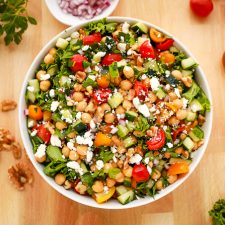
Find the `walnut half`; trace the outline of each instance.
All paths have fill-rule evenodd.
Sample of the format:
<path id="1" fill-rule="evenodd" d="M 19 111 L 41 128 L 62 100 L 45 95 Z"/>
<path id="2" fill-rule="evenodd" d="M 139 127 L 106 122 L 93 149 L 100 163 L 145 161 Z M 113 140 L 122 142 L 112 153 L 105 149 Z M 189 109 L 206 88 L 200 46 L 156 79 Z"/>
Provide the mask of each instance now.
<path id="1" fill-rule="evenodd" d="M 13 100 L 3 100 L 1 103 L 1 111 L 4 112 L 10 111 L 15 109 L 17 107 L 17 103 Z"/>

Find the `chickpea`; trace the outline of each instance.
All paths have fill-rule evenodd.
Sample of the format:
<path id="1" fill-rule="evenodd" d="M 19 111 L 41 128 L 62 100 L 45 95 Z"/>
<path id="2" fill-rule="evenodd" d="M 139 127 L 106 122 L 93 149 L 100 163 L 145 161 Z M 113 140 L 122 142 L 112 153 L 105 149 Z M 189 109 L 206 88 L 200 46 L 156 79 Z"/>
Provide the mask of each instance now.
<path id="1" fill-rule="evenodd" d="M 126 169 L 123 169 L 122 171 L 125 176 L 127 177 L 131 177 L 132 175 L 133 168 L 130 166 Z"/>
<path id="2" fill-rule="evenodd" d="M 112 168 L 112 164 L 110 163 L 105 163 L 104 166 L 104 173 L 108 173 L 109 169 Z"/>
<path id="3" fill-rule="evenodd" d="M 48 80 L 44 80 L 40 82 L 40 89 L 43 91 L 48 91 L 51 85 L 51 82 Z"/>
<path id="4" fill-rule="evenodd" d="M 177 119 L 182 120 L 186 118 L 187 116 L 187 111 L 185 110 L 181 110 L 183 109 L 179 110 L 176 112 L 176 115 Z"/>
<path id="5" fill-rule="evenodd" d="M 167 180 L 170 184 L 174 183 L 177 179 L 178 178 L 177 175 L 169 175 L 167 179 Z"/>
<path id="6" fill-rule="evenodd" d="M 53 56 L 54 58 L 56 54 L 56 52 L 57 52 L 55 48 L 51 48 L 49 51 L 49 54 Z"/>
<path id="7" fill-rule="evenodd" d="M 83 113 L 81 117 L 82 121 L 87 124 L 90 123 L 90 122 L 92 119 L 91 115 L 88 113 Z"/>
<path id="8" fill-rule="evenodd" d="M 144 61 L 139 55 L 137 58 L 137 62 L 136 63 L 138 67 L 142 67 Z"/>
<path id="9" fill-rule="evenodd" d="M 110 188 L 114 186 L 116 183 L 116 181 L 114 179 L 107 177 L 106 181 L 106 185 Z"/>
<path id="10" fill-rule="evenodd" d="M 122 160 L 118 160 L 117 163 L 117 167 L 121 169 L 123 166 L 123 161 Z"/>
<path id="11" fill-rule="evenodd" d="M 125 66 L 123 70 L 123 72 L 126 78 L 129 79 L 134 77 L 134 72 L 133 68 L 129 66 Z"/>
<path id="12" fill-rule="evenodd" d="M 35 156 L 35 158 L 38 163 L 42 163 L 46 161 L 46 155 L 44 155 L 40 157 Z"/>
<path id="13" fill-rule="evenodd" d="M 85 112 L 95 112 L 96 108 L 96 107 L 92 101 L 90 101 L 87 106 L 85 110 Z"/>
<path id="14" fill-rule="evenodd" d="M 67 128 L 67 124 L 65 122 L 59 121 L 61 122 L 56 122 L 55 126 L 56 126 L 57 129 L 61 131 L 62 130 L 66 128 Z"/>
<path id="15" fill-rule="evenodd" d="M 176 94 L 174 92 L 170 92 L 168 95 L 170 100 L 174 100 L 178 98 Z"/>
<path id="16" fill-rule="evenodd" d="M 87 151 L 88 147 L 85 145 L 78 145 L 76 148 L 77 153 L 82 156 L 86 156 L 87 155 Z"/>
<path id="17" fill-rule="evenodd" d="M 74 92 L 72 98 L 73 100 L 77 102 L 81 102 L 84 98 L 84 94 L 81 92 Z"/>
<path id="18" fill-rule="evenodd" d="M 159 190 L 163 189 L 163 184 L 162 180 L 158 180 L 156 183 L 156 189 Z"/>
<path id="19" fill-rule="evenodd" d="M 71 188 L 72 188 L 72 183 L 68 180 L 66 180 L 64 184 L 64 188 L 67 190 Z"/>
<path id="20" fill-rule="evenodd" d="M 154 169 L 151 175 L 151 178 L 154 180 L 158 180 L 161 176 L 161 172 L 159 170 L 155 169 L 155 171 Z"/>
<path id="21" fill-rule="evenodd" d="M 187 87 L 191 87 L 192 86 L 192 82 L 193 82 L 191 77 L 182 77 L 182 79 L 181 79 L 185 86 Z"/>
<path id="22" fill-rule="evenodd" d="M 119 154 L 122 154 L 126 152 L 126 148 L 123 146 L 118 146 L 117 151 Z"/>
<path id="23" fill-rule="evenodd" d="M 39 70 L 36 75 L 36 78 L 40 81 L 41 79 L 41 75 L 45 75 L 46 73 L 47 72 L 43 70 Z"/>
<path id="24" fill-rule="evenodd" d="M 106 115 L 105 113 L 104 119 L 106 123 L 113 123 L 115 119 L 115 115 L 112 113 L 107 113 Z"/>
<path id="25" fill-rule="evenodd" d="M 76 110 L 80 112 L 84 112 L 87 106 L 87 102 L 86 101 L 83 101 L 79 102 L 76 106 Z"/>
<path id="26" fill-rule="evenodd" d="M 189 158 L 189 152 L 187 151 L 183 151 L 182 153 L 183 157 L 188 158 Z"/>
<path id="27" fill-rule="evenodd" d="M 185 139 L 187 135 L 185 133 L 181 133 L 180 138 L 182 140 L 184 140 Z"/>
<path id="28" fill-rule="evenodd" d="M 83 184 L 80 182 L 76 185 L 75 189 L 79 194 L 84 195 L 86 193 L 87 189 L 87 187 Z"/>
<path id="29" fill-rule="evenodd" d="M 149 91 L 148 95 L 149 101 L 150 103 L 154 103 L 157 99 L 157 96 L 151 91 Z"/>
<path id="30" fill-rule="evenodd" d="M 63 185 L 66 179 L 65 175 L 60 173 L 56 175 L 55 178 L 55 182 L 59 185 Z"/>
<path id="31" fill-rule="evenodd" d="M 104 188 L 103 190 L 104 186 L 102 181 L 95 181 L 92 187 L 93 191 L 97 193 L 103 192 Z"/>
<path id="32" fill-rule="evenodd" d="M 173 116 L 168 120 L 168 124 L 171 125 L 177 125 L 181 122 L 174 116 Z"/>
<path id="33" fill-rule="evenodd" d="M 178 70 L 174 70 L 171 72 L 172 76 L 174 76 L 177 80 L 181 80 L 182 76 L 182 73 Z"/>
<path id="34" fill-rule="evenodd" d="M 54 58 L 51 54 L 47 54 L 44 58 L 44 63 L 49 64 L 50 64 L 54 63 L 55 59 Z"/>
<path id="35" fill-rule="evenodd" d="M 175 149 L 175 153 L 180 154 L 183 152 L 183 147 L 179 147 Z"/>
<path id="36" fill-rule="evenodd" d="M 73 161 L 77 161 L 79 159 L 79 155 L 78 154 L 76 151 L 70 151 L 69 154 L 69 159 Z"/>
<path id="37" fill-rule="evenodd" d="M 44 111 L 43 114 L 43 120 L 46 121 L 46 122 L 51 120 L 52 114 L 52 113 L 48 111 Z"/>
<path id="38" fill-rule="evenodd" d="M 169 152 L 165 152 L 164 155 L 165 158 L 168 159 L 171 157 L 171 153 Z"/>
<path id="39" fill-rule="evenodd" d="M 131 89 L 132 85 L 132 83 L 128 80 L 122 80 L 120 84 L 120 88 L 123 90 L 127 91 L 127 90 Z"/>
<path id="40" fill-rule="evenodd" d="M 143 80 L 143 84 L 148 88 L 150 87 L 150 79 L 148 77 Z"/>
<path id="41" fill-rule="evenodd" d="M 111 110 L 111 106 L 110 108 L 109 104 L 105 103 L 101 104 L 100 106 L 103 112 L 104 111 L 105 112 L 106 111 L 110 111 Z"/>
<path id="42" fill-rule="evenodd" d="M 118 114 L 124 114 L 125 113 L 125 109 L 121 106 L 118 106 L 115 111 L 117 115 Z"/>
<path id="43" fill-rule="evenodd" d="M 120 183 L 123 182 L 125 177 L 123 173 L 121 172 L 119 172 L 115 177 L 116 182 Z"/>
<path id="44" fill-rule="evenodd" d="M 75 138 L 76 137 L 76 133 L 74 132 L 72 132 L 68 134 L 67 137 L 71 139 Z"/>
<path id="45" fill-rule="evenodd" d="M 82 84 L 75 83 L 74 85 L 74 89 L 77 93 L 78 92 L 82 91 L 83 87 Z"/>
<path id="46" fill-rule="evenodd" d="M 129 101 L 128 100 L 124 100 L 122 105 L 124 109 L 126 109 L 128 111 L 132 108 L 133 104 Z"/>
<path id="47" fill-rule="evenodd" d="M 79 83 L 83 82 L 86 77 L 86 73 L 81 71 L 78 71 L 75 75 L 77 80 Z"/>
<path id="48" fill-rule="evenodd" d="M 175 108 L 181 109 L 183 106 L 183 101 L 180 99 L 176 99 L 172 101 L 174 102 L 172 103 L 177 107 Z"/>
<path id="49" fill-rule="evenodd" d="M 87 86 L 86 89 L 89 94 L 92 94 L 93 92 L 93 87 L 91 86 Z"/>
<path id="50" fill-rule="evenodd" d="M 62 149 L 62 154 L 67 158 L 68 158 L 70 153 L 70 149 L 66 146 L 65 145 Z"/>
<path id="51" fill-rule="evenodd" d="M 90 167 L 91 171 L 94 172 L 97 170 L 95 163 L 94 165 L 93 163 Z"/>

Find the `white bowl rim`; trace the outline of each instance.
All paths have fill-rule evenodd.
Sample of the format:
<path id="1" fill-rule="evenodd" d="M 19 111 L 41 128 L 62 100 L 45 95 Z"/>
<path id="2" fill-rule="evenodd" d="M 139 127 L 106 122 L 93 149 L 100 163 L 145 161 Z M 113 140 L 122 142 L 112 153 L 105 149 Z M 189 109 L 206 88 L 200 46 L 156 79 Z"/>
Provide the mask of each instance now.
<path id="1" fill-rule="evenodd" d="M 42 168 L 40 164 L 35 160 L 30 139 L 27 131 L 26 120 L 26 116 L 24 115 L 25 97 L 24 99 L 27 83 L 34 75 L 34 71 L 40 64 L 40 62 L 51 47 L 55 45 L 56 41 L 59 37 L 67 37 L 71 33 L 81 27 L 86 25 L 88 21 L 79 24 L 68 28 L 63 31 L 50 40 L 41 50 L 35 58 L 32 63 L 27 72 L 23 82 L 19 100 L 19 111 L 18 109 L 19 123 L 20 131 L 23 143 L 27 153 L 33 165 L 38 172 L 45 181 L 57 191 L 66 197 L 76 202 L 89 206 L 97 208 L 108 209 L 125 209 L 132 208 L 145 205 L 155 201 L 161 198 L 170 193 L 183 183 L 192 173 L 195 169 L 199 163 L 203 156 L 208 144 L 212 128 L 213 110 L 213 106 L 212 97 L 208 82 L 205 75 L 200 66 L 198 67 L 196 71 L 198 75 L 197 80 L 200 79 L 202 80 L 201 86 L 209 99 L 211 106 L 211 111 L 206 114 L 207 120 L 205 124 L 206 128 L 204 129 L 205 133 L 205 141 L 198 151 L 193 154 L 198 156 L 192 158 L 194 159 L 190 166 L 190 170 L 188 174 L 181 178 L 173 184 L 168 186 L 157 194 L 156 194 L 154 198 L 148 197 L 143 198 L 133 201 L 126 205 L 122 205 L 115 200 L 113 200 L 103 204 L 98 204 L 90 197 L 80 195 L 74 192 L 69 191 L 58 185 L 54 181 L 54 179 L 45 175 Z M 107 17 L 107 21 L 124 22 L 132 23 L 139 22 L 146 24 L 148 27 L 152 27 L 160 31 L 173 38 L 177 46 L 181 49 L 189 56 L 195 58 L 189 50 L 179 40 L 169 33 L 161 28 L 155 25 L 145 21 L 139 19 L 126 17 Z"/>

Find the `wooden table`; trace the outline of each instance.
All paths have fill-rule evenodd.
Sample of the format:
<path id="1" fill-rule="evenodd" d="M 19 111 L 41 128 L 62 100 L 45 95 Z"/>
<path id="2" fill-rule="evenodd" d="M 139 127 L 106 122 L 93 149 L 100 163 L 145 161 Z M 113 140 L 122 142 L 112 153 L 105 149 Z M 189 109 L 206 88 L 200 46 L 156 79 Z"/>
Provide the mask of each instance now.
<path id="1" fill-rule="evenodd" d="M 139 18 L 155 24 L 165 29 L 181 40 L 195 55 L 206 74 L 213 94 L 214 101 L 213 105 L 214 113 L 214 119 L 212 135 L 206 153 L 197 169 L 184 184 L 172 193 L 152 204 L 130 210 L 103 210 L 91 208 L 76 203 L 60 195 L 54 190 L 34 171 L 35 180 L 32 187 L 27 186 L 24 192 L 17 191 L 8 181 L 7 172 L 8 167 L 15 163 L 12 155 L 6 152 L 0 152 L 0 225 L 59 225 L 63 224 L 68 225 L 72 224 L 99 225 L 200 225 L 211 224 L 208 211 L 216 200 L 221 197 L 225 198 L 225 141 L 224 137 L 225 131 L 225 106 L 224 102 L 225 88 L 225 70 L 222 65 L 221 60 L 222 54 L 225 50 L 225 0 L 214 0 L 214 12 L 207 19 L 200 19 L 194 16 L 190 10 L 187 0 L 121 0 L 113 15 L 118 16 L 127 16 Z M 18 100 L 20 90 L 25 73 L 34 58 L 47 41 L 66 27 L 53 18 L 46 7 L 44 1 L 29 0 L 29 11 L 38 21 L 38 26 L 30 26 L 19 46 L 13 46 L 5 47 L 1 38 L 0 41 L 0 99 L 13 99 Z M 19 140 L 20 136 L 18 125 L 17 110 L 9 113 L 0 113 L 0 126 L 11 130 Z"/>

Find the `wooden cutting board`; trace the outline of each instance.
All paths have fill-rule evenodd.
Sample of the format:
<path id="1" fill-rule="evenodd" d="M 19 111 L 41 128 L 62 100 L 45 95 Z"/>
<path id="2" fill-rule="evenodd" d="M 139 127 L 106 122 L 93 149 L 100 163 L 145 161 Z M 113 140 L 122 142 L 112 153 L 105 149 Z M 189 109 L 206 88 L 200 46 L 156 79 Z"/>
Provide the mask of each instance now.
<path id="1" fill-rule="evenodd" d="M 193 53 L 205 72 L 213 94 L 213 107 L 214 113 L 213 130 L 206 153 L 196 170 L 185 183 L 172 193 L 152 204 L 133 209 L 123 210 L 104 210 L 91 208 L 74 202 L 62 196 L 45 183 L 43 179 L 34 171 L 35 180 L 32 187 L 27 186 L 24 192 L 17 191 L 8 181 L 7 172 L 8 167 L 16 163 L 11 154 L 4 152 L 0 152 L 0 225 L 7 225 L 75 225 L 138 225 L 201 225 L 212 224 L 207 212 L 218 198 L 225 198 L 225 106 L 224 102 L 225 90 L 225 70 L 222 66 L 221 60 L 222 54 L 225 50 L 225 0 L 214 0 L 214 12 L 207 19 L 200 19 L 193 15 L 189 8 L 189 0 L 121 0 L 113 15 L 134 17 L 148 21 L 163 28 L 181 40 Z M 45 5 L 44 1 L 29 0 L 29 11 L 38 21 L 38 26 L 30 26 L 19 46 L 12 45 L 8 47 L 4 46 L 2 39 L 0 41 L 0 99 L 13 99 L 18 100 L 20 90 L 25 73 L 34 58 L 47 41 L 66 27 L 52 17 Z M 7 113 L 0 113 L 0 127 L 9 128 L 19 140 L 20 136 L 18 125 L 17 110 Z"/>

